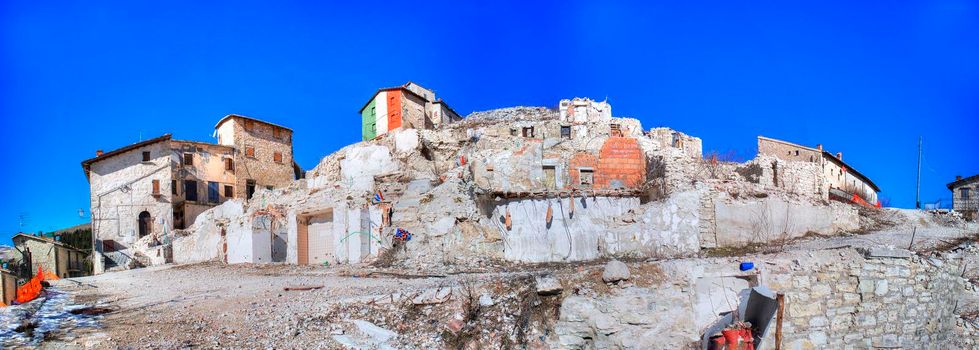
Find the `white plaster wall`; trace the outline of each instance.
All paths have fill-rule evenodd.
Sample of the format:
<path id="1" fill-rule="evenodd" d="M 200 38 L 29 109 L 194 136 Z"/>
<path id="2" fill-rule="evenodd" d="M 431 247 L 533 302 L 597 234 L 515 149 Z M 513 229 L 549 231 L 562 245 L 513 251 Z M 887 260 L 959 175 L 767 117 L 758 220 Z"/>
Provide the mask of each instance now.
<path id="1" fill-rule="evenodd" d="M 234 132 L 234 125 L 236 122 L 236 118 L 232 118 L 222 124 L 216 131 L 218 138 L 219 144 L 232 146 L 235 145 Z"/>
<path id="2" fill-rule="evenodd" d="M 240 248 L 233 248 L 235 244 L 240 244 L 242 233 L 240 222 L 244 216 L 243 203 L 239 200 L 232 200 L 203 213 L 197 223 L 186 230 L 187 235 L 175 238 L 172 244 L 174 262 L 179 264 L 218 260 L 223 260 L 223 242 L 221 236 L 222 227 L 228 232 L 229 254 L 229 263 L 234 253 Z"/>
<path id="3" fill-rule="evenodd" d="M 608 223 L 628 211 L 639 207 L 639 198 L 576 197 L 574 216 L 570 216 L 570 199 L 566 198 L 545 200 L 541 199 L 520 200 L 497 206 L 493 218 L 502 218 L 505 214 L 508 206 L 513 227 L 505 236 L 504 257 L 509 260 L 527 262 L 578 261 L 595 259 L 600 256 L 599 243 L 601 232 L 605 232 Z M 552 208 L 553 218 L 549 229 L 545 219 L 549 203 Z"/>
<path id="4" fill-rule="evenodd" d="M 387 132 L 388 132 L 388 122 L 387 99 L 387 91 L 379 92 L 375 98 L 375 118 L 376 136 L 379 136 Z"/>
<path id="5" fill-rule="evenodd" d="M 346 185 L 348 190 L 352 192 L 369 192 L 373 190 L 374 182 L 374 176 L 393 172 L 399 169 L 398 163 L 393 160 L 389 147 L 377 145 L 366 145 L 368 146 L 350 148 L 347 152 L 345 158 L 340 161 L 342 182 Z"/>
<path id="6" fill-rule="evenodd" d="M 770 197 L 764 199 L 726 203 L 721 200 L 715 201 L 717 236 L 718 245 L 729 246 L 757 242 L 769 242 L 774 240 L 800 237 L 811 231 L 826 235 L 856 229 L 858 225 L 857 213 L 851 208 L 835 203 L 831 205 L 816 205 L 804 202 L 789 202 L 783 199 Z"/>

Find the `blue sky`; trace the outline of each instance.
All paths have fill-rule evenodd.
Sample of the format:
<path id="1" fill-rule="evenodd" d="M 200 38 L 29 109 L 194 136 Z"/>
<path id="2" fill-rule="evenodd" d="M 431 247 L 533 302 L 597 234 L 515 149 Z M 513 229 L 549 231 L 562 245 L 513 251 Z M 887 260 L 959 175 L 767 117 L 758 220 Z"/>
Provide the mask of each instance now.
<path id="1" fill-rule="evenodd" d="M 924 137 L 923 201 L 951 198 L 945 185 L 957 175 L 979 174 L 979 3 L 972 1 L 851 2 L 831 1 L 790 4 L 783 2 L 499 2 L 462 3 L 433 1 L 360 4 L 238 1 L 174 2 L 105 1 L 85 2 L 7 0 L 0 2 L 0 154 L 0 181 L 6 188 L 0 207 L 0 243 L 20 229 L 17 216 L 27 214 L 24 231 L 48 231 L 88 221 L 89 189 L 79 163 L 99 149 L 109 150 L 168 132 L 181 139 L 210 141 L 214 123 L 228 113 L 246 114 L 294 128 L 296 160 L 306 169 L 342 146 L 360 140 L 358 109 L 376 89 L 413 80 L 433 89 L 461 113 L 517 105 L 556 106 L 558 99 L 576 96 L 609 99 L 617 116 L 637 116 L 645 127 L 668 126 L 703 139 L 705 150 L 732 151 L 752 158 L 759 134 L 843 152 L 846 161 L 876 181 L 893 206 L 913 207 L 917 138 Z"/>

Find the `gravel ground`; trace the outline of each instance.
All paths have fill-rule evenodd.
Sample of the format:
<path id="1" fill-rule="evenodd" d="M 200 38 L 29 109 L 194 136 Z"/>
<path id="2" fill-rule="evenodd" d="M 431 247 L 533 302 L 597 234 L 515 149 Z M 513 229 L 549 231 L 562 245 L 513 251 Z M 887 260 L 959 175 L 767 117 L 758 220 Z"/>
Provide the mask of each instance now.
<path id="1" fill-rule="evenodd" d="M 228 265 L 216 263 L 154 267 L 105 274 L 96 276 L 56 281 L 58 287 L 76 295 L 87 295 L 92 303 L 106 303 L 117 310 L 102 316 L 103 328 L 89 331 L 79 330 L 71 345 L 99 348 L 153 348 L 157 349 L 196 348 L 340 348 L 331 336 L 337 334 L 337 326 L 326 329 L 308 329 L 302 326 L 305 320 L 320 317 L 338 304 L 385 296 L 407 290 L 414 291 L 458 285 L 461 280 L 507 277 L 508 273 L 490 273 L 419 278 L 401 278 L 382 274 L 375 270 L 359 270 L 274 264 L 270 265 Z M 288 286 L 324 286 L 320 289 L 303 291 L 284 291 Z"/>

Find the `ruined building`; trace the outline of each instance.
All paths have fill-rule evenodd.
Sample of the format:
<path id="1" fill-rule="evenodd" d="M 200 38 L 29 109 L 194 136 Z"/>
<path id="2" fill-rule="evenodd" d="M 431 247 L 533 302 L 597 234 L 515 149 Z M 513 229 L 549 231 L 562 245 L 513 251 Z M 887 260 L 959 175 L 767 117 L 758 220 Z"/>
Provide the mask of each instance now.
<path id="1" fill-rule="evenodd" d="M 370 140 L 385 133 L 402 128 L 429 129 L 461 120 L 460 116 L 441 99 L 436 99 L 434 92 L 412 82 L 409 82 L 401 86 L 378 89 L 371 98 L 359 111 L 362 118 L 362 134 L 363 140 Z"/>
<path id="2" fill-rule="evenodd" d="M 293 160 L 292 129 L 240 115 L 228 115 L 220 120 L 215 127 L 218 144 L 173 139 L 170 134 L 147 140 L 108 152 L 96 151 L 96 157 L 81 162 L 90 184 L 94 256 L 93 260 L 94 272 L 99 273 L 114 267 L 126 268 L 147 263 L 139 260 L 152 258 L 138 255 L 131 247 L 139 238 L 151 235 L 162 241 L 170 240 L 169 232 L 191 226 L 200 214 L 232 198 L 250 199 L 257 189 L 270 189 L 289 185 L 302 174 L 298 166 Z M 165 260 L 168 251 L 158 249 L 155 253 Z"/>
<path id="3" fill-rule="evenodd" d="M 956 176 L 956 180 L 947 184 L 947 188 L 953 192 L 953 210 L 959 212 L 968 217 L 973 218 L 979 217 L 976 212 L 979 212 L 979 175 L 975 175 L 970 177 L 964 178 L 960 176 Z"/>
<path id="4" fill-rule="evenodd" d="M 90 274 L 85 267 L 84 261 L 88 254 L 83 251 L 67 245 L 52 238 L 20 233 L 11 238 L 19 251 L 24 253 L 24 255 L 17 254 L 17 264 L 26 264 L 26 259 L 31 265 L 23 267 L 29 270 L 32 274 L 37 272 L 40 266 L 46 279 L 53 279 L 84 276 Z"/>
<path id="5" fill-rule="evenodd" d="M 834 154 L 824 150 L 821 144 L 814 148 L 803 146 L 785 141 L 762 136 L 758 136 L 758 154 L 774 158 L 765 170 L 765 174 L 772 174 L 775 186 L 789 187 L 812 184 L 812 194 L 824 199 L 836 199 L 871 206 L 879 206 L 877 194 L 880 190 L 870 179 L 843 161 L 843 156 L 841 152 Z M 788 177 L 783 179 L 780 185 L 778 180 L 779 166 L 784 162 L 794 162 L 794 169 L 781 171 L 795 171 Z"/>

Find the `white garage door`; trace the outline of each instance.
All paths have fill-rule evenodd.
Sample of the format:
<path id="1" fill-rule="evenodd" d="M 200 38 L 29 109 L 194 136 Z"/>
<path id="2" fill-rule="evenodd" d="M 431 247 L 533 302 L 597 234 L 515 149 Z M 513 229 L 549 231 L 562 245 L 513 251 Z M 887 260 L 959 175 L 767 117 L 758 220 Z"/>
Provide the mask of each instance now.
<path id="1" fill-rule="evenodd" d="M 336 263 L 335 254 L 335 247 L 333 231 L 333 219 L 332 212 L 324 214 L 321 214 L 310 217 L 308 228 L 308 250 L 309 264 L 322 264 L 325 262 L 332 264 Z"/>

